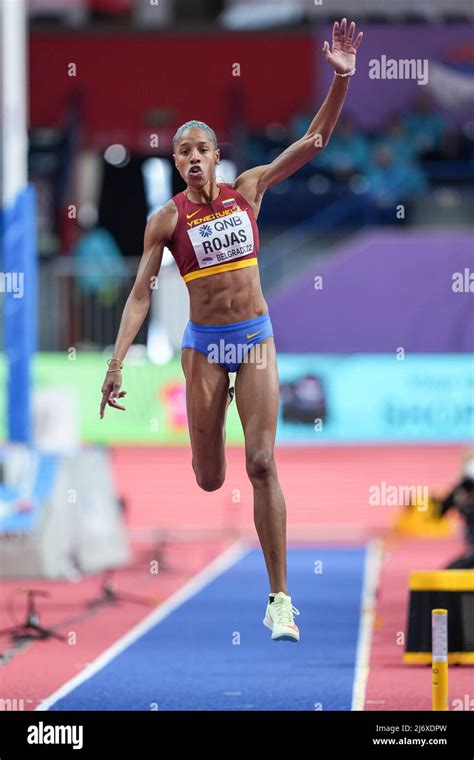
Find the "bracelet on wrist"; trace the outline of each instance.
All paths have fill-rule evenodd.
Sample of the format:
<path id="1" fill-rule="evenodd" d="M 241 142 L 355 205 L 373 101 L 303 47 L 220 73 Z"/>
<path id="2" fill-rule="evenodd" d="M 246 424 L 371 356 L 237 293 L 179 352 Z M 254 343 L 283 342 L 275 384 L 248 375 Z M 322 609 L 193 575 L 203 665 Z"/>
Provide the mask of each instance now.
<path id="1" fill-rule="evenodd" d="M 343 78 L 350 77 L 354 75 L 356 71 L 356 68 L 355 68 L 349 72 L 343 74 L 338 72 L 334 71 L 335 76 L 338 76 Z"/>
<path id="2" fill-rule="evenodd" d="M 119 366 L 114 369 L 110 369 L 108 370 L 106 374 L 122 370 L 123 366 L 123 363 L 118 359 L 113 357 L 107 361 L 107 365 L 110 367 L 111 362 L 115 362 L 114 361 L 119 363 Z"/>

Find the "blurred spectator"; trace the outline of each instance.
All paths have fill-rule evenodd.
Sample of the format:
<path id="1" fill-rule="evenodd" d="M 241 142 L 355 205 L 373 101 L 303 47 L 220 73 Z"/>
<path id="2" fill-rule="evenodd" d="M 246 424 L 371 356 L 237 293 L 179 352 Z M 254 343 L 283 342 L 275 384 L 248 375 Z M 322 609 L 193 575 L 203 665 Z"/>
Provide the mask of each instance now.
<path id="1" fill-rule="evenodd" d="M 358 130 L 350 117 L 342 115 L 328 144 L 316 157 L 312 163 L 315 167 L 326 170 L 334 175 L 338 180 L 346 180 L 355 173 L 366 170 L 369 159 L 369 146 L 366 136 Z"/>
<path id="2" fill-rule="evenodd" d="M 461 134 L 449 128 L 443 135 L 440 145 L 436 148 L 424 154 L 424 159 L 438 161 L 459 161 L 470 158 L 466 149 L 466 144 Z"/>
<path id="3" fill-rule="evenodd" d="M 301 138 L 307 131 L 315 115 L 316 111 L 314 106 L 309 99 L 302 107 L 301 109 L 296 112 L 290 120 L 289 125 L 289 136 L 292 142 Z"/>
<path id="4" fill-rule="evenodd" d="M 453 560 L 445 569 L 474 569 L 474 448 L 467 452 L 462 471 L 454 487 L 444 499 L 439 502 L 439 517 L 443 516 L 451 509 L 456 509 L 464 520 L 465 528 L 466 551 L 459 557 Z"/>
<path id="5" fill-rule="evenodd" d="M 394 154 L 387 146 L 380 146 L 375 148 L 373 156 L 373 163 L 367 174 L 368 186 L 368 194 L 379 206 L 392 205 L 402 200 L 424 192 L 427 187 L 427 181 L 422 171 L 414 164 L 403 160 L 395 159 Z"/>
<path id="6" fill-rule="evenodd" d="M 267 153 L 262 134 L 255 132 L 253 132 L 248 135 L 244 149 L 247 157 L 249 166 L 257 166 L 267 163 Z"/>
<path id="7" fill-rule="evenodd" d="M 98 227 L 90 228 L 89 223 L 84 223 L 85 230 L 76 247 L 74 253 L 76 258 L 79 286 L 84 293 L 97 295 L 99 303 L 104 306 L 108 306 L 116 300 L 127 269 L 120 250 L 111 234 L 105 229 Z"/>
<path id="8" fill-rule="evenodd" d="M 410 162 L 415 159 L 417 152 L 414 142 L 408 139 L 406 127 L 402 117 L 398 114 L 394 114 L 388 121 L 385 131 L 374 136 L 374 141 L 376 146 L 384 146 L 388 148 L 396 159 L 406 162 Z"/>
<path id="9" fill-rule="evenodd" d="M 448 128 L 448 123 L 444 116 L 436 109 L 431 98 L 428 94 L 420 93 L 414 101 L 412 108 L 405 117 L 404 121 L 406 129 L 407 139 L 414 144 L 417 150 L 420 155 L 439 149 L 441 147 L 444 135 Z"/>
<path id="10" fill-rule="evenodd" d="M 269 163 L 281 153 L 287 146 L 290 139 L 287 126 L 277 123 L 267 125 L 265 130 L 260 132 L 254 131 L 249 133 L 246 141 L 245 150 L 248 166 L 257 166 L 262 164 Z"/>

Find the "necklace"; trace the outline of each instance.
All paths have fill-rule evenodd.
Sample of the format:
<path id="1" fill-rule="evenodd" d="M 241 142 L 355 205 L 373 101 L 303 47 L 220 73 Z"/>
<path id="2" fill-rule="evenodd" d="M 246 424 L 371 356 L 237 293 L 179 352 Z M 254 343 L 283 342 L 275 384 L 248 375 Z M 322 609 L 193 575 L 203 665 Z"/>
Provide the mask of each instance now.
<path id="1" fill-rule="evenodd" d="M 214 200 L 205 201 L 204 204 L 207 204 L 212 206 L 212 203 L 219 197 L 220 191 L 220 187 L 219 189 L 219 193 Z M 186 188 L 184 192 L 185 196 L 189 201 L 195 203 L 190 199 L 188 194 L 189 188 Z M 219 185 L 216 186 L 219 187 Z"/>

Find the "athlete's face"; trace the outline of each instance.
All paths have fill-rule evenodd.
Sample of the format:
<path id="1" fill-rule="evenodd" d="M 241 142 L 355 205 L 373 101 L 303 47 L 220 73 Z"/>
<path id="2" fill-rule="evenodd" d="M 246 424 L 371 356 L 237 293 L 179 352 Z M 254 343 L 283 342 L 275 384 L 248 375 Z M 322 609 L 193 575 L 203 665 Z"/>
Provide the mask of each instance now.
<path id="1" fill-rule="evenodd" d="M 215 177 L 215 166 L 219 159 L 219 149 L 215 150 L 212 143 L 209 139 L 206 132 L 196 127 L 193 127 L 186 130 L 181 137 L 176 147 L 176 151 L 173 155 L 176 167 L 185 182 L 191 187 L 199 189 L 206 185 L 211 179 Z"/>

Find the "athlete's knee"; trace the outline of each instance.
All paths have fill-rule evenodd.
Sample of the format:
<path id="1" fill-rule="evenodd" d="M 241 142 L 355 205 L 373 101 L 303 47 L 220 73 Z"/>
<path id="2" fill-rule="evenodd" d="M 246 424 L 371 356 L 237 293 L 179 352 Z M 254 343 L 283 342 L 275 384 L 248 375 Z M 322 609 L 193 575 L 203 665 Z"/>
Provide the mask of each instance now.
<path id="1" fill-rule="evenodd" d="M 224 477 L 214 477 L 210 478 L 204 477 L 205 478 L 197 477 L 197 482 L 200 488 L 208 492 L 212 492 L 221 488 L 224 482 Z"/>
<path id="2" fill-rule="evenodd" d="M 200 488 L 208 492 L 212 492 L 221 488 L 225 480 L 225 471 L 213 473 L 208 473 L 200 471 L 195 470 L 195 474 L 197 483 Z"/>
<path id="3" fill-rule="evenodd" d="M 246 469 L 250 479 L 261 479 L 269 477 L 275 470 L 273 451 L 263 448 L 249 453 L 246 460 Z"/>

